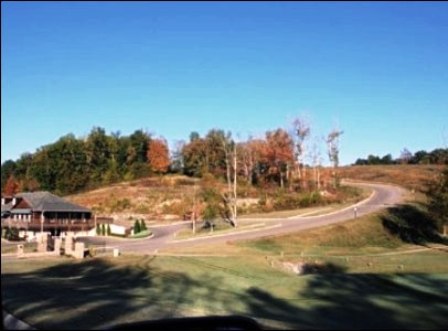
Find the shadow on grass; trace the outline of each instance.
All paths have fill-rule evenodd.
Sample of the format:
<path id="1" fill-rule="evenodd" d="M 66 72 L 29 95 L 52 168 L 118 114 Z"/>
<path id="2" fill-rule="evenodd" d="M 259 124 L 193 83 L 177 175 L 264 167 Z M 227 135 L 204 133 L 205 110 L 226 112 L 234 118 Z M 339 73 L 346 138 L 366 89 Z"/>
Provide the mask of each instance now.
<path id="1" fill-rule="evenodd" d="M 191 299 L 195 297 L 188 292 L 202 286 L 199 280 L 195 280 L 180 272 L 163 272 L 163 278 L 159 273 L 159 269 L 151 267 L 151 258 L 146 257 L 138 260 L 138 263 L 130 265 L 118 265 L 104 259 L 92 259 L 82 262 L 73 262 L 63 263 L 34 272 L 17 274 L 2 274 L 2 299 L 3 307 L 12 312 L 19 318 L 30 322 L 34 321 L 37 328 L 48 329 L 88 329 L 102 327 L 118 321 L 123 322 L 129 319 L 135 321 L 150 318 L 159 318 L 172 317 L 187 306 L 192 304 Z M 212 288 L 206 295 L 213 296 Z"/>
<path id="2" fill-rule="evenodd" d="M 2 274 L 2 299 L 4 307 L 25 321 L 33 321 L 36 327 L 44 329 L 82 329 L 103 328 L 108 325 L 145 320 L 178 317 L 190 311 L 201 303 L 204 315 L 243 315 L 259 319 L 263 324 L 293 329 L 304 328 L 332 328 L 336 329 L 355 328 L 443 328 L 447 325 L 448 301 L 445 295 L 448 291 L 446 278 L 427 275 L 347 275 L 339 268 L 336 272 L 303 276 L 302 280 L 306 282 L 305 290 L 297 292 L 294 278 L 284 286 L 292 286 L 290 295 L 286 298 L 277 296 L 269 288 L 273 280 L 250 287 L 234 290 L 226 289 L 222 278 L 204 273 L 197 280 L 182 272 L 163 271 L 151 265 L 152 257 L 136 259 L 134 264 L 120 264 L 100 259 L 91 260 L 79 263 L 65 263 L 28 273 Z"/>
<path id="3" fill-rule="evenodd" d="M 388 209 L 388 215 L 381 217 L 384 228 L 391 234 L 399 237 L 404 242 L 413 244 L 424 245 L 430 243 L 448 244 L 448 239 L 442 237 L 438 234 L 437 227 L 435 220 L 430 217 L 428 213 L 424 211 L 423 207 L 419 207 L 414 205 L 407 204 Z"/>

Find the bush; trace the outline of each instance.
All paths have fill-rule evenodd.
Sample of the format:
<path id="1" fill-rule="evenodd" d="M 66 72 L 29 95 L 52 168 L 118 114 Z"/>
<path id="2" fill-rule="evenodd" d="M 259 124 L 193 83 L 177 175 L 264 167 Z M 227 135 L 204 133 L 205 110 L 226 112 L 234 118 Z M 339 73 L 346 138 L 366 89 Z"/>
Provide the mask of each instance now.
<path id="1" fill-rule="evenodd" d="M 219 213 L 219 208 L 215 205 L 211 204 L 207 204 L 203 211 L 202 215 L 204 220 L 204 227 L 208 228 L 210 227 L 214 227 L 214 221 L 217 216 Z"/>
<path id="2" fill-rule="evenodd" d="M 97 235 L 101 235 L 101 229 L 100 224 L 97 224 L 96 229 L 96 233 Z"/>
<path id="3" fill-rule="evenodd" d="M 19 235 L 19 230 L 16 228 L 6 228 L 4 234 L 5 239 L 12 241 L 18 241 L 20 240 Z"/>
<path id="4" fill-rule="evenodd" d="M 175 181 L 175 185 L 179 186 L 182 185 L 193 185 L 197 182 L 194 179 L 190 178 L 177 178 Z"/>
<path id="5" fill-rule="evenodd" d="M 101 226 L 101 235 L 103 235 L 103 237 L 106 233 L 105 226 L 103 223 Z"/>
<path id="6" fill-rule="evenodd" d="M 109 224 L 107 224 L 107 236 L 110 236 L 111 234 L 111 229 Z"/>
<path id="7" fill-rule="evenodd" d="M 300 201 L 299 204 L 300 207 L 307 207 L 316 205 L 322 202 L 322 198 L 319 192 L 313 191 L 315 192 L 308 193 L 303 196 Z"/>
<path id="8" fill-rule="evenodd" d="M 276 210 L 289 209 L 293 209 L 298 208 L 301 202 L 300 196 L 296 194 L 278 194 L 276 198 L 274 200 L 274 209 Z"/>

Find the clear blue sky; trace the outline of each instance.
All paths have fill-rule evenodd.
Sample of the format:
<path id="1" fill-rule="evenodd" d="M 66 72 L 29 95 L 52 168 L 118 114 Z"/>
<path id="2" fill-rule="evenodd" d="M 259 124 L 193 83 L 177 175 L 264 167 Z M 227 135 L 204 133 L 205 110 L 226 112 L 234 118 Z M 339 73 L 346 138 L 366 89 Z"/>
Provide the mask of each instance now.
<path id="1" fill-rule="evenodd" d="M 405 146 L 413 152 L 422 149 L 430 150 L 443 145 L 443 135 L 448 136 L 448 2 L 371 3 L 213 2 L 206 3 L 46 2 L 2 2 L 1 27 L 1 161 L 18 158 L 23 152 L 32 152 L 70 132 L 78 137 L 87 135 L 94 126 L 101 126 L 108 132 L 119 130 L 126 135 L 137 129 L 144 129 L 167 138 L 169 142 L 187 138 L 193 129 L 202 134 L 214 127 L 230 130 L 244 138 L 249 134 L 258 135 L 269 129 L 288 126 L 294 116 L 304 114 L 311 120 L 313 135 L 324 135 L 336 122 L 345 132 L 341 140 L 341 164 L 348 164 L 370 153 L 382 155 L 391 152 L 395 158 Z"/>

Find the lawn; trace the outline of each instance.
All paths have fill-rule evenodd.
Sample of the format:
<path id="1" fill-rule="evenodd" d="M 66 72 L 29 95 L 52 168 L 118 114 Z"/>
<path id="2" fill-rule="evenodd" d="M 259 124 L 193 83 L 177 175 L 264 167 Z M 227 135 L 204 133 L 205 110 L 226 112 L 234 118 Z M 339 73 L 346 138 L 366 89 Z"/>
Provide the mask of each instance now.
<path id="1" fill-rule="evenodd" d="M 124 255 L 117 258 L 89 258 L 81 262 L 68 258 L 49 258 L 38 260 L 20 260 L 2 259 L 2 298 L 4 308 L 29 323 L 43 329 L 70 329 L 103 328 L 113 324 L 172 317 L 237 314 L 256 318 L 264 327 L 282 329 L 366 329 L 370 328 L 393 329 L 444 329 L 448 323 L 448 250 L 447 241 L 433 234 L 433 224 L 422 205 L 413 203 L 338 224 L 280 236 L 275 236 L 256 240 L 167 249 L 161 250 L 159 256 Z M 292 264 L 305 263 L 319 269 L 299 276 L 285 266 Z"/>
<path id="2" fill-rule="evenodd" d="M 348 274 L 342 271 L 331 274 L 319 274 L 300 276 L 272 267 L 262 256 L 225 258 L 209 257 L 174 257 L 125 256 L 115 259 L 90 259 L 80 262 L 69 259 L 24 260 L 2 261 L 2 298 L 4 307 L 22 319 L 42 329 L 72 329 L 99 328 L 112 324 L 149 319 L 190 316 L 239 314 L 254 317 L 265 326 L 271 328 L 442 328 L 446 326 L 448 313 L 448 274 L 415 273 L 373 274 L 368 273 Z"/>

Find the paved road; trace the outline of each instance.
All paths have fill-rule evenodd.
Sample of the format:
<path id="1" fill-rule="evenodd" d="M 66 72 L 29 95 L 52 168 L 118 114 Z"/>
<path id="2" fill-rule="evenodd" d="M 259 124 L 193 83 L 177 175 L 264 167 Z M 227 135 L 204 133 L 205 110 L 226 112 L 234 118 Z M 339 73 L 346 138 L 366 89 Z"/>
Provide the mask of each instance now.
<path id="1" fill-rule="evenodd" d="M 183 228 L 191 228 L 191 223 L 180 223 L 172 225 L 156 226 L 150 228 L 154 235 L 152 238 L 136 239 L 101 238 L 89 237 L 81 238 L 81 240 L 86 242 L 106 244 L 108 246 L 119 248 L 123 252 L 134 252 L 152 254 L 163 248 L 189 246 L 206 243 L 210 244 L 236 240 L 251 239 L 275 235 L 285 234 L 341 222 L 354 218 L 354 207 L 358 217 L 393 205 L 402 202 L 405 190 L 396 186 L 381 184 L 353 183 L 351 185 L 362 187 L 367 187 L 373 189 L 372 195 L 367 199 L 357 204 L 329 214 L 317 216 L 309 216 L 289 218 L 283 218 L 263 219 L 263 221 L 269 221 L 269 228 L 257 229 L 249 230 L 246 232 L 222 234 L 218 236 L 206 237 L 183 240 L 175 240 L 174 233 Z"/>

